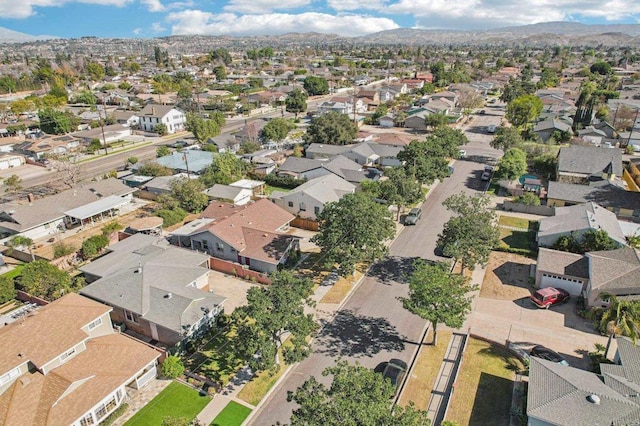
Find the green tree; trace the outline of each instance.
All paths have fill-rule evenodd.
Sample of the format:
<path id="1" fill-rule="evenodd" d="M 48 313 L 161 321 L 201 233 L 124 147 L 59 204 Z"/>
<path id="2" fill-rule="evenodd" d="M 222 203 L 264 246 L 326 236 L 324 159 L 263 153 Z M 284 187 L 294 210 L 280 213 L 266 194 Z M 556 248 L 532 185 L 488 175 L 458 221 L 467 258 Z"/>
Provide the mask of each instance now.
<path id="1" fill-rule="evenodd" d="M 443 231 L 438 237 L 437 246 L 442 248 L 443 253 L 461 262 L 462 270 L 468 268 L 473 270 L 477 264 L 486 265 L 492 250 L 499 244 L 499 230 L 497 226 L 495 213 L 489 209 L 490 199 L 486 196 L 479 197 L 456 194 L 446 199 L 443 204 L 446 208 L 456 214 L 445 225 Z"/>
<path id="2" fill-rule="evenodd" d="M 205 187 L 210 187 L 217 183 L 227 185 L 244 177 L 248 171 L 250 167 L 248 163 L 236 157 L 236 155 L 228 152 L 224 152 L 214 156 L 212 164 L 209 166 L 199 178 Z"/>
<path id="3" fill-rule="evenodd" d="M 158 177 L 159 176 L 168 176 L 172 175 L 172 171 L 168 168 L 156 163 L 152 162 L 148 162 L 137 169 L 137 174 L 144 176 Z"/>
<path id="4" fill-rule="evenodd" d="M 313 119 L 309 127 L 305 136 L 306 142 L 311 143 L 334 145 L 345 145 L 353 143 L 357 135 L 357 126 L 351 121 L 347 115 L 337 112 L 328 112 Z"/>
<path id="5" fill-rule="evenodd" d="M 38 112 L 40 127 L 43 132 L 50 134 L 65 134 L 74 131 L 79 122 L 79 119 L 70 113 L 56 110 L 50 107 L 45 107 Z"/>
<path id="6" fill-rule="evenodd" d="M 290 402 L 295 402 L 298 406 L 292 414 L 290 421 L 292 426 L 314 425 L 321 424 L 325 426 L 406 426 L 423 425 L 428 426 L 430 422 L 425 411 L 421 411 L 414 408 L 413 403 L 404 408 L 400 407 L 390 410 L 390 399 L 394 392 L 394 388 L 390 381 L 377 372 L 357 364 L 351 365 L 344 361 L 338 361 L 336 365 L 323 370 L 322 376 L 333 376 L 331 383 L 328 387 L 312 376 L 293 392 L 289 391 L 286 399 Z"/>
<path id="7" fill-rule="evenodd" d="M 165 124 L 161 123 L 155 125 L 154 130 L 159 136 L 164 136 L 168 134 L 167 126 Z"/>
<path id="8" fill-rule="evenodd" d="M 43 298 L 50 301 L 57 299 L 67 293 L 75 290 L 71 276 L 45 260 L 36 260 L 25 265 L 17 281 L 20 289 L 32 295 Z"/>
<path id="9" fill-rule="evenodd" d="M 514 197 L 512 201 L 518 203 L 530 206 L 537 206 L 541 205 L 541 203 L 540 199 L 535 193 L 531 192 L 525 192 L 524 194 L 520 196 Z"/>
<path id="10" fill-rule="evenodd" d="M 35 256 L 33 252 L 33 247 L 34 241 L 30 238 L 25 236 L 19 235 L 15 235 L 8 243 L 9 248 L 26 248 L 31 256 L 33 262 L 35 260 Z"/>
<path id="11" fill-rule="evenodd" d="M 326 79 L 320 77 L 312 76 L 308 76 L 304 79 L 303 86 L 304 90 L 311 96 L 329 94 L 329 85 Z"/>
<path id="12" fill-rule="evenodd" d="M 216 77 L 216 81 L 219 81 L 224 80 L 227 78 L 227 74 L 226 69 L 224 66 L 221 65 L 219 66 L 214 67 L 212 71 Z"/>
<path id="13" fill-rule="evenodd" d="M 426 115 L 424 119 L 425 121 L 425 125 L 433 129 L 442 126 L 448 125 L 449 121 L 447 116 L 444 112 L 435 113 Z"/>
<path id="14" fill-rule="evenodd" d="M 292 130 L 296 128 L 296 126 L 291 120 L 282 118 L 275 118 L 270 120 L 264 127 L 262 131 L 262 135 L 265 140 L 270 141 L 280 142 L 285 139 L 288 133 Z"/>
<path id="15" fill-rule="evenodd" d="M 633 300 L 619 300 L 615 295 L 607 293 L 601 293 L 599 298 L 609 302 L 609 306 L 604 312 L 599 324 L 600 331 L 607 334 L 618 334 L 632 338 L 634 345 L 639 334 L 640 316 L 640 302 Z"/>
<path id="16" fill-rule="evenodd" d="M 597 61 L 590 66 L 590 72 L 596 74 L 603 75 L 601 76 L 607 75 L 612 73 L 612 68 L 610 64 L 606 62 L 602 61 Z"/>
<path id="17" fill-rule="evenodd" d="M 23 189 L 22 182 L 23 182 L 21 178 L 17 175 L 16 174 L 12 174 L 12 175 L 5 179 L 4 180 L 4 184 L 6 187 L 5 192 L 17 192 Z"/>
<path id="18" fill-rule="evenodd" d="M 609 250 L 613 250 L 619 247 L 618 243 L 610 237 L 606 231 L 602 229 L 591 229 L 583 234 L 581 244 L 583 252 L 600 251 Z"/>
<path id="19" fill-rule="evenodd" d="M 469 286 L 467 278 L 463 275 L 450 273 L 450 264 L 444 262 L 428 263 L 419 258 L 414 264 L 414 270 L 409 278 L 409 295 L 405 298 L 401 298 L 404 308 L 431 323 L 433 328 L 433 345 L 437 345 L 437 327 L 439 322 L 456 329 L 462 327 L 467 315 L 471 310 L 472 297 L 466 296 L 469 292 L 475 290 L 476 286 Z"/>
<path id="20" fill-rule="evenodd" d="M 171 196 L 177 200 L 181 208 L 191 213 L 197 213 L 202 211 L 209 203 L 208 196 L 202 192 L 205 188 L 203 184 L 197 179 L 182 178 L 184 179 L 175 179 L 170 183 L 171 192 Z"/>
<path id="21" fill-rule="evenodd" d="M 75 96 L 74 101 L 76 103 L 80 103 L 90 105 L 96 105 L 97 101 L 97 98 L 91 91 L 87 90 L 82 90 Z"/>
<path id="22" fill-rule="evenodd" d="M 353 194 L 346 194 L 338 201 L 327 204 L 317 217 L 321 225 L 319 232 L 311 240 L 320 247 L 327 265 L 332 266 L 337 263 L 343 276 L 354 272 L 356 263 L 380 259 L 386 254 L 387 250 L 384 242 L 394 236 L 395 226 L 390 213 L 385 206 L 374 201 L 365 194 L 360 192 Z"/>
<path id="23" fill-rule="evenodd" d="M 294 113 L 297 120 L 298 114 L 307 111 L 307 94 L 299 89 L 295 89 L 291 92 L 290 92 L 285 101 L 286 109 L 287 112 Z"/>
<path id="24" fill-rule="evenodd" d="M 14 278 L 9 276 L 5 274 L 6 275 L 0 275 L 0 305 L 1 305 L 15 298 L 16 294 L 15 284 L 14 282 Z"/>
<path id="25" fill-rule="evenodd" d="M 175 379 L 181 376 L 184 372 L 185 368 L 182 361 L 179 356 L 172 355 L 168 355 L 162 363 L 161 366 L 161 375 L 166 378 L 171 379 Z"/>
<path id="26" fill-rule="evenodd" d="M 388 179 L 375 182 L 379 187 L 378 197 L 386 201 L 390 204 L 398 207 L 397 212 L 399 219 L 402 208 L 405 206 L 414 204 L 421 200 L 423 196 L 421 185 L 412 176 L 408 175 L 405 169 L 401 167 L 388 169 L 384 172 Z"/>
<path id="27" fill-rule="evenodd" d="M 247 304 L 235 310 L 232 317 L 237 330 L 234 346 L 254 371 L 269 369 L 281 365 L 278 352 L 281 348 L 285 362 L 291 363 L 300 361 L 308 356 L 311 348 L 308 338 L 317 328 L 312 315 L 304 313 L 304 308 L 312 303 L 310 298 L 314 284 L 307 278 L 296 277 L 292 271 L 283 270 L 271 274 L 271 284 L 267 286 L 253 287 L 247 292 Z M 286 333 L 290 335 L 290 345 L 283 346 L 283 337 Z"/>
<path id="28" fill-rule="evenodd" d="M 205 119 L 193 113 L 186 113 L 186 129 L 193 133 L 194 137 L 201 143 L 205 142 L 210 138 L 219 135 L 221 130 L 221 127 L 216 120 L 209 119 Z"/>
<path id="29" fill-rule="evenodd" d="M 103 66 L 96 62 L 89 62 L 91 63 L 87 64 L 86 69 L 88 76 L 94 81 L 100 81 L 105 75 L 105 70 Z"/>
<path id="30" fill-rule="evenodd" d="M 134 156 L 130 156 L 132 157 L 128 157 L 125 163 L 126 166 L 129 167 L 134 165 L 138 163 L 138 158 Z"/>
<path id="31" fill-rule="evenodd" d="M 109 243 L 109 239 L 106 235 L 100 234 L 99 235 L 95 235 L 83 241 L 81 248 L 82 257 L 85 259 L 90 259 L 98 255 L 104 247 L 106 247 Z"/>
<path id="32" fill-rule="evenodd" d="M 506 117 L 512 124 L 514 126 L 518 128 L 522 128 L 537 119 L 542 111 L 543 107 L 542 101 L 536 95 L 523 95 L 508 103 L 507 108 Z"/>
<path id="33" fill-rule="evenodd" d="M 514 127 L 506 127 L 502 126 L 497 128 L 496 134 L 490 144 L 492 148 L 501 150 L 505 152 L 512 148 L 520 147 L 524 142 L 519 131 Z"/>
<path id="34" fill-rule="evenodd" d="M 468 142 L 466 136 L 458 130 L 447 127 L 438 127 L 434 131 L 425 141 L 420 141 L 414 140 L 399 153 L 396 157 L 402 162 L 407 174 L 414 177 L 421 183 L 431 184 L 435 179 L 443 179 L 449 175 L 449 158 L 459 158 L 459 147 Z"/>
<path id="35" fill-rule="evenodd" d="M 162 145 L 156 149 L 156 157 L 163 157 L 171 154 L 171 151 L 168 146 Z"/>
<path id="36" fill-rule="evenodd" d="M 520 149 L 516 148 L 510 148 L 498 162 L 498 168 L 496 174 L 501 178 L 512 181 L 520 177 L 526 172 L 527 168 L 526 153 Z"/>
<path id="37" fill-rule="evenodd" d="M 34 103 L 28 99 L 17 99 L 10 103 L 11 112 L 17 116 L 19 116 L 27 112 L 32 111 L 35 107 Z"/>

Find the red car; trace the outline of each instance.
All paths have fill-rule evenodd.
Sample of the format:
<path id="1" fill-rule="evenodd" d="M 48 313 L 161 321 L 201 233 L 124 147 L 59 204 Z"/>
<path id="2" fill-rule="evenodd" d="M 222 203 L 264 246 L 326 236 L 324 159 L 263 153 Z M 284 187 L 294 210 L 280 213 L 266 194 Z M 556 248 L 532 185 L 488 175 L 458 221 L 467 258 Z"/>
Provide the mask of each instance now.
<path id="1" fill-rule="evenodd" d="M 530 299 L 537 307 L 547 309 L 551 306 L 556 304 L 568 302 L 570 298 L 570 294 L 566 290 L 562 289 L 557 289 L 552 287 L 548 287 L 537 290 L 536 292 L 529 296 Z"/>

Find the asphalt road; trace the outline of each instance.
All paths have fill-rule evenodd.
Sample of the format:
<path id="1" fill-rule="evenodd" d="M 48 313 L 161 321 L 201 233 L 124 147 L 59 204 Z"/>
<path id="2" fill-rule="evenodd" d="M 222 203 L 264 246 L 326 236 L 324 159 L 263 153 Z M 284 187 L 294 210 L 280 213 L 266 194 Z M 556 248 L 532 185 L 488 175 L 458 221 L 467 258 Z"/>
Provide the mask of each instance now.
<path id="1" fill-rule="evenodd" d="M 470 160 L 456 161 L 453 175 L 435 187 L 422 207 L 422 217 L 416 226 L 406 227 L 391 246 L 388 258 L 373 266 L 362 282 L 331 322 L 325 325 L 314 342 L 312 354 L 294 368 L 256 412 L 250 424 L 259 425 L 287 424 L 295 405 L 286 401 L 288 391 L 293 391 L 311 376 L 323 382 L 328 380 L 320 375 L 323 369 L 334 364 L 338 358 L 352 362 L 357 362 L 369 368 L 375 368 L 392 358 L 398 358 L 410 364 L 415 353 L 426 322 L 404 310 L 398 298 L 407 295 L 406 276 L 416 258 L 439 260 L 434 252 L 436 239 L 451 214 L 442 206 L 442 202 L 451 195 L 459 193 L 476 193 L 485 189 L 487 184 L 479 179 L 485 163 L 471 160 L 485 160 L 489 157 L 496 157 L 501 153 L 488 146 L 492 136 L 486 133 L 486 125 L 499 123 L 500 115 L 475 116 L 469 126 L 462 127 L 471 142 L 464 147 Z"/>

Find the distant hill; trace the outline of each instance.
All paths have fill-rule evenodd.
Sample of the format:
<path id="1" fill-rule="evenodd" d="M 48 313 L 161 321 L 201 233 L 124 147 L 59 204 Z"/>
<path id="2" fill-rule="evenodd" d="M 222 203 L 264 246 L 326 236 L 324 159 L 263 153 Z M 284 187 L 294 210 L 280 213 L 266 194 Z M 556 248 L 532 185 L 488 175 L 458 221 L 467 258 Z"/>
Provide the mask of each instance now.
<path id="1" fill-rule="evenodd" d="M 58 37 L 43 35 L 36 36 L 11 30 L 1 27 L 0 28 L 0 43 L 16 43 L 29 42 L 41 40 L 45 40 L 57 38 Z"/>

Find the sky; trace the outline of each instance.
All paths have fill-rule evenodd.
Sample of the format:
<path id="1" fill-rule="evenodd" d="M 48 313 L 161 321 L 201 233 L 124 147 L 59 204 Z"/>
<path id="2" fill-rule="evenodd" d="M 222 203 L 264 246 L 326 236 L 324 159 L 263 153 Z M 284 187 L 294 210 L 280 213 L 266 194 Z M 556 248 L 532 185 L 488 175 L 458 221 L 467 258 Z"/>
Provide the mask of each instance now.
<path id="1" fill-rule="evenodd" d="M 567 21 L 595 24 L 617 23 L 640 24 L 640 0 L 634 0 L 0 0 L 0 27 L 33 35 L 48 35 L 66 38 L 89 36 L 126 38 L 131 37 L 145 38 L 172 35 L 271 35 L 292 32 L 316 32 L 355 36 L 403 27 L 413 28 L 478 30 L 553 21 Z"/>

